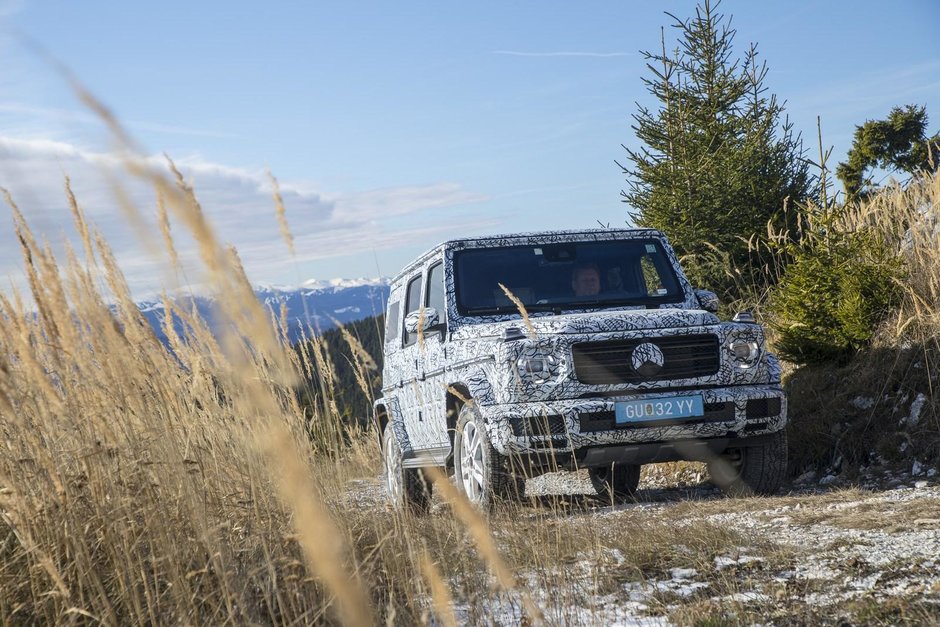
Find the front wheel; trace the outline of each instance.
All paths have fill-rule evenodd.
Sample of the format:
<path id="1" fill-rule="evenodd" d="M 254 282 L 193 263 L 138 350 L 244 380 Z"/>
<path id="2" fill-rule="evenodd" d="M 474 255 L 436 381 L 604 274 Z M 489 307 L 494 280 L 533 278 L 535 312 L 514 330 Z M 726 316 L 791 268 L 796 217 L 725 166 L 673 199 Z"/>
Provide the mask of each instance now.
<path id="1" fill-rule="evenodd" d="M 760 444 L 740 447 L 726 451 L 723 455 L 708 462 L 707 466 L 711 480 L 726 493 L 735 496 L 746 496 L 752 494 L 769 495 L 777 491 L 783 483 L 786 474 L 788 446 L 786 432 L 782 430 L 771 435 Z"/>
<path id="2" fill-rule="evenodd" d="M 390 421 L 384 429 L 383 438 L 383 453 L 385 469 L 384 475 L 386 492 L 390 502 L 395 509 L 400 511 L 408 509 L 420 513 L 428 510 L 430 504 L 431 486 L 420 469 L 410 468 L 405 468 L 403 463 L 401 446 Z"/>
<path id="3" fill-rule="evenodd" d="M 607 498 L 614 503 L 620 503 L 634 499 L 639 485 L 641 465 L 635 464 L 624 464 L 616 463 L 605 466 L 589 468 L 589 475 L 593 486 L 599 496 Z"/>
<path id="4" fill-rule="evenodd" d="M 480 413 L 472 403 L 467 403 L 461 408 L 455 430 L 454 449 L 455 479 L 458 487 L 471 503 L 485 511 L 489 511 L 500 498 L 517 498 L 521 496 L 522 484 L 508 469 L 508 460 L 497 452 L 492 446 Z"/>

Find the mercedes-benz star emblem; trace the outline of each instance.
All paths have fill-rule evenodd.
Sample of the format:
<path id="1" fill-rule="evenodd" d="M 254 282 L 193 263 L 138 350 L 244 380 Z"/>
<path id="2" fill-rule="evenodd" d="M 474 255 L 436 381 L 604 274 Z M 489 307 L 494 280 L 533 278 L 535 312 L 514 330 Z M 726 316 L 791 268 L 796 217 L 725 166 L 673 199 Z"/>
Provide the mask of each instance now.
<path id="1" fill-rule="evenodd" d="M 664 357 L 660 348 L 656 345 L 652 343 L 642 343 L 632 350 L 631 363 L 633 370 L 642 376 L 647 377 L 651 377 L 657 375 L 662 369 L 664 365 Z"/>

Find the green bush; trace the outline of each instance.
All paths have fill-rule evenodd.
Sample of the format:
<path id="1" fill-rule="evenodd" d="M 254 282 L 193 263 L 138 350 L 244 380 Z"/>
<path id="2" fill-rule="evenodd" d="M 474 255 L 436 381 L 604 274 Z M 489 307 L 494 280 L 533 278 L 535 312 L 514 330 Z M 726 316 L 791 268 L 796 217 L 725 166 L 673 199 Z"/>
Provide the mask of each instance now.
<path id="1" fill-rule="evenodd" d="M 795 247 L 791 263 L 787 267 L 770 300 L 771 325 L 777 334 L 776 349 L 783 358 L 802 364 L 843 360 L 870 343 L 878 323 L 899 304 L 901 293 L 899 281 L 903 274 L 903 267 L 897 254 L 870 230 L 844 233 L 833 229 Z"/>

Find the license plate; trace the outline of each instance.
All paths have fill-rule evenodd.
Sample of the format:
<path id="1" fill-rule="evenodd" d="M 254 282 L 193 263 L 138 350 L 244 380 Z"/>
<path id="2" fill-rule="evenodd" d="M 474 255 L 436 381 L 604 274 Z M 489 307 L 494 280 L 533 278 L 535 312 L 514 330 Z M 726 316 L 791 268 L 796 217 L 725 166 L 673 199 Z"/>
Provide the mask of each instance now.
<path id="1" fill-rule="evenodd" d="M 703 398 L 699 395 L 685 396 L 667 397 L 643 400 L 616 402 L 615 407 L 616 423 L 621 424 L 654 420 L 667 420 L 701 416 L 704 415 Z"/>

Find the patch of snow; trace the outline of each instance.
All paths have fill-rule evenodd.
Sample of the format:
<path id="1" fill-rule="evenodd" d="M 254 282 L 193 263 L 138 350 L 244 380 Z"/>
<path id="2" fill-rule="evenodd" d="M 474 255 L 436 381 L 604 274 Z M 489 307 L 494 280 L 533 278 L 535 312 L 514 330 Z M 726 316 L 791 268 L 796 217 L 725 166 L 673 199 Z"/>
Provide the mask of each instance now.
<path id="1" fill-rule="evenodd" d="M 848 586 L 857 590 L 872 590 L 880 579 L 882 573 L 875 573 L 861 579 L 849 580 L 848 582 Z"/>
<path id="2" fill-rule="evenodd" d="M 929 478 L 936 477 L 937 473 L 938 472 L 936 468 L 931 468 L 927 470 L 926 476 Z"/>
<path id="3" fill-rule="evenodd" d="M 830 474 L 825 475 L 827 476 L 822 477 L 819 481 L 819 485 L 829 485 L 833 483 L 837 480 L 837 476 Z"/>
<path id="4" fill-rule="evenodd" d="M 672 586 L 668 588 L 668 590 L 682 597 L 688 597 L 693 595 L 699 590 L 709 587 L 709 584 L 705 582 L 690 582 L 690 583 Z"/>
<path id="5" fill-rule="evenodd" d="M 674 568 L 670 570 L 670 574 L 673 580 L 678 580 L 691 579 L 697 575 L 697 570 L 693 568 Z"/>
<path id="6" fill-rule="evenodd" d="M 874 406 L 875 402 L 874 398 L 868 397 L 858 396 L 850 401 L 850 405 L 860 410 L 866 410 L 870 409 Z"/>
<path id="7" fill-rule="evenodd" d="M 164 304 L 161 300 L 157 302 L 149 303 L 138 303 L 139 310 L 143 313 L 154 311 L 162 311 L 164 308 Z"/>
<path id="8" fill-rule="evenodd" d="M 840 576 L 839 572 L 824 564 L 812 562 L 802 564 L 798 564 L 795 574 L 798 579 L 813 580 L 820 580 L 831 581 L 835 580 Z"/>
<path id="9" fill-rule="evenodd" d="M 708 582 L 690 581 L 685 578 L 676 578 L 669 580 L 624 583 L 624 589 L 628 594 L 631 600 L 637 602 L 645 602 L 649 600 L 651 595 L 657 592 L 664 593 L 671 593 L 684 598 L 694 595 L 697 591 L 709 587 Z M 673 569 L 678 570 L 695 570 L 693 569 Z"/>
<path id="10" fill-rule="evenodd" d="M 757 592 L 741 592 L 719 597 L 714 597 L 710 600 L 721 602 L 722 601 L 727 601 L 743 603 L 752 602 L 766 602 L 770 600 L 770 597 L 765 594 Z"/>
<path id="11" fill-rule="evenodd" d="M 625 557 L 621 550 L 615 548 L 609 549 L 609 554 L 615 562 L 615 563 L 619 565 L 625 563 Z"/>
<path id="12" fill-rule="evenodd" d="M 926 396 L 922 393 L 918 393 L 917 397 L 911 403 L 909 415 L 905 418 L 903 422 L 910 426 L 916 425 L 919 421 L 921 412 L 926 401 Z"/>
<path id="13" fill-rule="evenodd" d="M 755 562 L 763 562 L 764 558 L 753 556 L 743 555 L 737 558 L 721 556 L 716 557 L 714 561 L 716 570 L 722 570 L 727 567 L 744 565 Z"/>
<path id="14" fill-rule="evenodd" d="M 923 489 L 928 487 L 928 482 L 924 480 L 920 480 L 920 481 L 915 482 L 914 487 L 917 489 Z"/>
<path id="15" fill-rule="evenodd" d="M 919 461 L 915 460 L 912 465 L 911 474 L 913 476 L 917 476 L 923 474 L 923 466 Z"/>
<path id="16" fill-rule="evenodd" d="M 382 277 L 378 278 L 355 278 L 351 279 L 337 278 L 324 280 L 318 279 L 311 279 L 302 283 L 301 287 L 312 292 L 331 290 L 335 291 L 357 287 L 370 286 L 381 286 L 388 285 L 391 280 L 387 277 Z"/>

